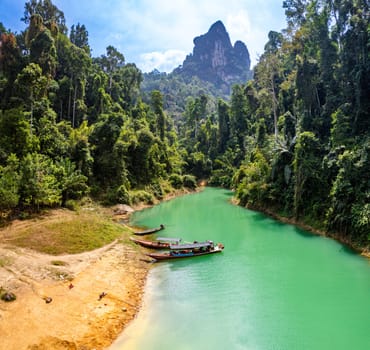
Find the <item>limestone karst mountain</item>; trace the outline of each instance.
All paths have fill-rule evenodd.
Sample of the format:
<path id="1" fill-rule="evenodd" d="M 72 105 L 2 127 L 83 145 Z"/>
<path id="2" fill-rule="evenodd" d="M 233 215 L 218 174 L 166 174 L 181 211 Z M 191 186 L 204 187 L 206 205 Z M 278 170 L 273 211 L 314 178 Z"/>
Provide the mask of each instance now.
<path id="1" fill-rule="evenodd" d="M 154 90 L 160 90 L 164 97 L 164 109 L 176 119 L 180 119 L 185 109 L 187 98 L 206 94 L 211 101 L 210 105 L 216 106 L 216 102 L 218 98 L 229 99 L 234 84 L 243 84 L 252 78 L 253 74 L 250 68 L 251 63 L 249 53 L 245 44 L 237 40 L 233 46 L 223 23 L 218 21 L 212 25 L 207 33 L 194 38 L 194 45 L 193 52 L 186 57 L 182 65 L 173 70 L 171 73 L 162 73 L 157 70 L 155 70 L 150 73 L 144 73 L 144 80 L 141 86 L 144 100 L 150 104 L 150 93 Z"/>
<path id="2" fill-rule="evenodd" d="M 229 36 L 224 25 L 220 20 L 212 25 L 207 33 L 194 38 L 194 44 L 193 53 L 188 55 L 181 66 L 174 70 L 175 74 L 189 78 L 195 76 L 202 80 L 209 82 L 220 88 L 225 92 L 230 90 L 231 86 L 236 83 L 245 83 L 252 75 L 250 68 L 250 58 L 248 50 L 245 44 L 240 41 L 236 41 L 233 47 Z"/>

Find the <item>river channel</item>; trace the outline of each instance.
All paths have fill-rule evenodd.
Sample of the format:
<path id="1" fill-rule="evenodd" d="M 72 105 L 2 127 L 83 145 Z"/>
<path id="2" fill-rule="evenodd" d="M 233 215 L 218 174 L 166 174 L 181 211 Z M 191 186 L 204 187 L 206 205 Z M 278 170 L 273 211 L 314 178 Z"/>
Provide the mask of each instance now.
<path id="1" fill-rule="evenodd" d="M 155 227 L 162 223 L 167 227 L 159 235 L 170 237 L 180 237 L 185 241 L 196 241 L 211 240 L 224 243 L 225 249 L 221 254 L 157 263 L 150 272 L 145 291 L 143 306 L 136 318 L 109 349 L 114 350 L 168 350 L 208 349 L 219 350 L 327 350 L 370 349 L 370 261 L 331 239 L 311 234 L 291 225 L 281 223 L 263 215 L 231 204 L 232 193 L 221 189 L 207 188 L 202 192 L 181 197 L 133 214 L 132 224 Z"/>

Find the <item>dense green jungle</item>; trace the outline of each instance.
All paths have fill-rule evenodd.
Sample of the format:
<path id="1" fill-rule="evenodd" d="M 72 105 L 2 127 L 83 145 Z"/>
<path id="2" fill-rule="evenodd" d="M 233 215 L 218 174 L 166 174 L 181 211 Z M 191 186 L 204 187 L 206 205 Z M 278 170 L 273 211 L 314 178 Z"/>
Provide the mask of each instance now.
<path id="1" fill-rule="evenodd" d="M 156 72 L 143 74 L 134 63 L 125 62 L 124 53 L 109 45 L 104 55 L 92 58 L 89 43 L 88 29 L 80 23 L 66 29 L 64 13 L 49 0 L 25 2 L 24 22 L 29 26 L 24 32 L 16 33 L 0 24 L 0 210 L 4 219 L 47 208 L 65 206 L 74 209 L 83 198 L 90 197 L 105 204 L 146 202 L 151 204 L 175 189 L 195 188 L 200 180 L 206 180 L 209 185 L 233 189 L 239 205 L 284 216 L 334 235 L 342 240 L 365 248 L 369 246 L 370 232 L 370 13 L 368 0 L 283 0 L 286 17 L 286 28 L 280 32 L 270 31 L 262 54 L 253 70 L 253 79 L 234 85 L 228 97 L 217 88 L 196 78 L 186 80 L 171 74 Z"/>

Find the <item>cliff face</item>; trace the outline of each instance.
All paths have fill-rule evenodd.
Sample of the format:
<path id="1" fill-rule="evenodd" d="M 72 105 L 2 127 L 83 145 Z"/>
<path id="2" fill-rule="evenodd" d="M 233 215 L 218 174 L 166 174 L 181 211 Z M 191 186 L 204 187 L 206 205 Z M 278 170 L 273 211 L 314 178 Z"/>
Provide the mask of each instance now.
<path id="1" fill-rule="evenodd" d="M 206 34 L 199 36 L 194 39 L 194 44 L 193 53 L 188 55 L 182 65 L 173 72 L 186 77 L 196 76 L 202 80 L 210 82 L 225 92 L 229 92 L 232 85 L 236 83 L 244 83 L 251 78 L 252 74 L 250 70 L 250 58 L 248 50 L 245 44 L 238 40 L 233 47 L 228 34 L 222 22 L 218 21 L 212 25 Z"/>

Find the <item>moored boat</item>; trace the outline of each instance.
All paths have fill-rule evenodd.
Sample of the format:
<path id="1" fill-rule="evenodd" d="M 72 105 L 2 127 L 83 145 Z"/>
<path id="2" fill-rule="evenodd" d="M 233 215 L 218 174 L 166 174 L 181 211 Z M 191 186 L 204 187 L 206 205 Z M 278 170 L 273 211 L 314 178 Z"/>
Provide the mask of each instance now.
<path id="1" fill-rule="evenodd" d="M 170 251 L 163 253 L 152 253 L 146 254 L 156 260 L 165 260 L 185 258 L 206 255 L 210 254 L 219 253 L 225 248 L 220 242 L 216 245 L 211 241 L 206 241 L 206 242 L 187 244 L 170 245 Z"/>
<path id="2" fill-rule="evenodd" d="M 177 245 L 181 242 L 181 238 L 175 238 L 159 237 L 155 240 L 157 241 L 152 241 L 142 240 L 131 237 L 130 239 L 137 244 L 147 248 L 158 249 L 169 249 L 171 245 Z"/>
<path id="3" fill-rule="evenodd" d="M 137 235 L 147 235 L 155 233 L 164 229 L 165 228 L 163 224 L 162 223 L 159 227 L 146 230 L 142 231 L 135 231 L 134 234 Z"/>

